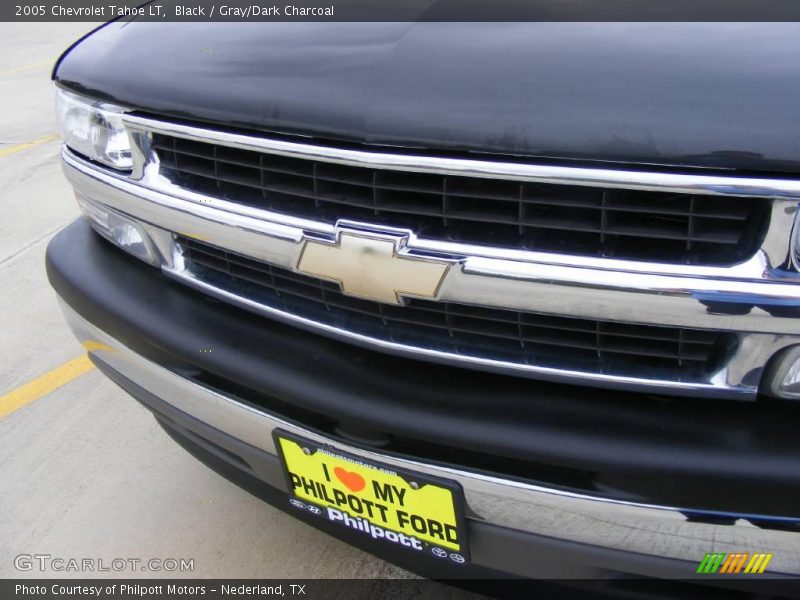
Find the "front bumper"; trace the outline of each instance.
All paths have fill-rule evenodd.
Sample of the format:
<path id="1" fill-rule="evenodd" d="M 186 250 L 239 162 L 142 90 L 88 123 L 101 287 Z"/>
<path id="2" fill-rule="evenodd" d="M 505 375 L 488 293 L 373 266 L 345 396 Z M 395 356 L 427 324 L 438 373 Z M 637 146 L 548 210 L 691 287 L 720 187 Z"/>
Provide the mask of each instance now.
<path id="1" fill-rule="evenodd" d="M 800 574 L 800 531 L 794 499 L 800 487 L 799 456 L 790 405 L 697 406 L 689 400 L 674 399 L 659 407 L 650 399 L 642 406 L 634 395 L 515 380 L 498 375 L 470 374 L 454 379 L 454 369 L 379 354 L 307 333 L 208 300 L 104 243 L 81 219 L 60 233 L 48 247 L 48 276 L 63 302 L 70 324 L 99 367 L 151 409 L 165 426 L 232 469 L 287 496 L 270 432 L 277 427 L 369 459 L 458 481 L 465 491 L 471 554 L 476 567 L 539 578 L 602 578 L 617 572 L 643 576 L 689 579 L 706 552 L 766 552 L 774 554 L 768 573 L 759 577 Z M 380 451 L 336 436 L 336 425 L 345 423 L 389 433 L 399 444 Z M 653 489 L 636 492 L 613 487 L 624 480 L 656 480 Z M 578 489 L 576 472 L 593 472 L 595 492 Z M 372 552 L 403 563 L 405 557 L 389 555 L 380 545 L 348 539 Z M 662 503 L 652 490 L 663 489 Z M 423 572 L 431 566 L 409 565 Z M 681 497 L 686 504 L 666 503 Z M 744 418 L 752 410 L 759 418 Z"/>

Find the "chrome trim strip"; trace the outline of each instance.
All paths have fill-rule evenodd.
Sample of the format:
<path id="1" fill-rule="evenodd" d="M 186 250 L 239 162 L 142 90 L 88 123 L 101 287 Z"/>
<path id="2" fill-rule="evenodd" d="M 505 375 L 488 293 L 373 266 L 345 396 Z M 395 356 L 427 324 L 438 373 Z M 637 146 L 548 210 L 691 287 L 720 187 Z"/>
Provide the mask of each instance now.
<path id="1" fill-rule="evenodd" d="M 571 185 L 597 186 L 655 191 L 745 197 L 800 198 L 800 180 L 755 178 L 696 174 L 675 174 L 634 170 L 617 170 L 597 168 L 582 168 L 495 161 L 478 158 L 462 159 L 366 151 L 322 146 L 246 135 L 167 122 L 126 113 L 123 119 L 129 130 L 141 133 L 158 133 L 199 141 L 259 151 L 295 158 L 377 169 L 486 178 L 499 178 L 512 180 Z"/>
<path id="2" fill-rule="evenodd" d="M 233 293 L 202 280 L 189 271 L 163 268 L 164 273 L 170 277 L 218 299 L 240 306 L 249 310 L 313 332 L 318 332 L 366 347 L 386 351 L 392 354 L 446 364 L 455 364 L 538 379 L 619 389 L 631 388 L 656 394 L 661 393 L 686 396 L 699 394 L 711 397 L 748 400 L 755 396 L 756 388 L 737 379 L 740 369 L 733 367 L 738 362 L 734 358 L 721 370 L 708 376 L 708 380 L 704 381 L 687 378 L 685 380 L 648 378 L 629 375 L 574 370 L 565 365 L 561 368 L 556 368 L 497 360 L 413 346 L 375 338 L 314 321 L 258 302 L 244 296 Z"/>
<path id="3" fill-rule="evenodd" d="M 608 263 L 604 269 L 553 262 L 524 261 L 482 256 L 481 252 L 468 246 L 452 245 L 449 252 L 437 252 L 412 233 L 400 254 L 409 256 L 428 257 L 457 261 L 462 268 L 450 268 L 437 299 L 550 314 L 648 324 L 757 333 L 789 334 L 798 332 L 798 319 L 769 314 L 771 307 L 800 306 L 800 286 L 790 278 L 773 276 L 765 270 L 765 262 L 753 262 L 726 268 L 705 269 L 697 273 L 672 273 L 673 269 L 643 272 L 613 268 Z M 124 178 L 98 169 L 64 149 L 62 153 L 65 174 L 80 195 L 123 212 L 144 222 L 285 268 L 295 269 L 303 242 L 309 232 L 312 238 L 335 241 L 336 228 L 332 226 L 310 232 L 288 219 L 282 223 L 259 217 L 264 211 L 251 211 L 247 214 L 232 213 L 210 203 L 190 201 L 139 185 Z M 747 314 L 725 313 L 725 303 L 740 306 L 744 302 L 755 305 Z"/>
<path id="4" fill-rule="evenodd" d="M 499 178 L 556 184 L 598 186 L 654 191 L 737 197 L 771 198 L 773 203 L 769 228 L 760 250 L 752 257 L 736 267 L 741 277 L 768 278 L 773 268 L 786 264 L 789 259 L 787 242 L 791 235 L 792 220 L 785 217 L 797 212 L 800 198 L 800 180 L 692 174 L 674 174 L 658 172 L 553 166 L 474 159 L 460 159 L 351 150 L 264 138 L 178 124 L 127 114 L 125 119 L 135 145 L 142 150 L 135 157 L 143 162 L 134 166 L 141 184 L 171 195 L 219 207 L 228 211 L 294 225 L 309 231 L 329 233 L 331 226 L 307 219 L 277 214 L 198 194 L 174 184 L 159 173 L 157 157 L 150 148 L 150 136 L 155 132 L 191 140 L 309 160 L 316 160 L 346 165 L 381 169 L 490 178 Z M 602 269 L 712 276 L 718 271 L 725 268 L 563 255 L 536 251 L 497 248 L 438 240 L 416 239 L 417 247 L 429 251 L 578 266 Z"/>
<path id="5" fill-rule="evenodd" d="M 146 187 L 96 168 L 64 150 L 64 171 L 80 196 L 130 215 L 145 225 L 161 253 L 163 271 L 206 292 L 264 314 L 323 333 L 391 353 L 538 378 L 660 393 L 753 399 L 757 394 L 760 377 L 769 358 L 784 347 L 799 343 L 798 320 L 770 309 L 800 305 L 800 287 L 789 280 L 743 279 L 739 266 L 697 276 L 633 272 L 440 253 L 418 248 L 418 239 L 412 235 L 401 253 L 410 256 L 440 257 L 454 262 L 439 290 L 438 300 L 476 304 L 573 317 L 740 332 L 740 347 L 721 371 L 707 375 L 703 379 L 657 380 L 639 373 L 602 373 L 513 363 L 404 346 L 309 321 L 201 281 L 188 271 L 174 248 L 172 233 L 183 234 L 284 268 L 295 269 L 307 234 L 304 229 L 250 215 L 234 214 L 210 204 L 182 199 Z M 725 312 L 726 302 L 736 309 L 743 299 L 758 305 L 744 311 Z M 313 231 L 313 238 L 334 240 L 335 230 L 332 226 L 328 237 Z"/>
<path id="6" fill-rule="evenodd" d="M 453 468 L 352 447 L 322 436 L 299 425 L 194 383 L 145 359 L 90 323 L 62 301 L 64 313 L 76 336 L 96 355 L 120 373 L 179 410 L 237 439 L 272 455 L 276 452 L 270 432 L 277 427 L 363 458 L 457 481 L 463 488 L 468 505 L 478 517 L 492 524 L 516 530 L 599 547 L 656 556 L 698 561 L 708 552 L 770 551 L 774 554 L 768 573 L 800 574 L 800 536 L 793 532 L 757 527 L 747 519 L 776 523 L 800 523 L 799 518 L 724 513 L 612 500 L 478 473 L 462 468 Z M 728 518 L 729 524 L 686 520 L 686 514 Z"/>

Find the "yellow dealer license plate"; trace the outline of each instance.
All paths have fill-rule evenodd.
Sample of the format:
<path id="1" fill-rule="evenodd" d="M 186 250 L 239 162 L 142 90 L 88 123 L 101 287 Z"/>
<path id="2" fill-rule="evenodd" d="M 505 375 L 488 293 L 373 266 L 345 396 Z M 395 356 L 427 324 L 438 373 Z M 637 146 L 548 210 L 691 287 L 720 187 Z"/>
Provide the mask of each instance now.
<path id="1" fill-rule="evenodd" d="M 379 542 L 405 547 L 410 551 L 458 564 L 467 563 L 469 556 L 466 542 L 463 509 L 463 493 L 458 483 L 369 461 L 276 429 L 273 437 L 284 467 L 290 492 L 290 503 L 294 507 L 343 527 L 356 531 Z"/>

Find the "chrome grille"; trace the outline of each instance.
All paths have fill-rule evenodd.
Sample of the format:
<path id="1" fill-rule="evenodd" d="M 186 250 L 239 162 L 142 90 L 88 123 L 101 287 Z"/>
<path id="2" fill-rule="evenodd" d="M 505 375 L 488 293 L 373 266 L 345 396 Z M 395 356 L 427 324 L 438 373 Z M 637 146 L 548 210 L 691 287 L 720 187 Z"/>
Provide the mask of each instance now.
<path id="1" fill-rule="evenodd" d="M 763 239 L 768 222 L 769 202 L 763 199 L 742 198 L 524 182 L 382 170 L 287 157 L 153 133 L 152 146 L 159 157 L 161 173 L 184 188 L 237 203 L 328 223 L 344 218 L 412 229 L 418 236 L 460 242 L 570 254 L 692 264 L 733 264 L 753 254 Z"/>
<path id="2" fill-rule="evenodd" d="M 374 338 L 468 356 L 487 357 L 521 364 L 564 365 L 566 361 L 599 371 L 617 371 L 631 369 L 690 374 L 713 372 L 735 346 L 734 336 L 717 332 L 629 324 L 550 316 L 446 302 L 436 302 L 413 299 L 405 306 L 395 306 L 349 297 L 340 292 L 338 285 L 261 262 L 182 236 L 177 241 L 192 272 L 216 286 L 235 291 L 237 295 L 256 298 L 260 303 L 306 318 Z"/>

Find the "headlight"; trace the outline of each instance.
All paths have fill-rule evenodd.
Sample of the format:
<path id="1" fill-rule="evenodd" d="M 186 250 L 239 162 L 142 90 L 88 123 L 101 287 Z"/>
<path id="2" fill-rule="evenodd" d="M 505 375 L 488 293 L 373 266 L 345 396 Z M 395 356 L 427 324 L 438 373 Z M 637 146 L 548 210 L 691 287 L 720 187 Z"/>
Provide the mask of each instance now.
<path id="1" fill-rule="evenodd" d="M 153 245 L 148 235 L 136 221 L 125 215 L 108 207 L 78 196 L 78 203 L 83 212 L 88 218 L 93 229 L 117 246 L 136 257 L 154 266 L 158 266 L 160 262 L 158 255 L 154 250 Z"/>
<path id="2" fill-rule="evenodd" d="M 785 398 L 800 400 L 800 346 L 795 346 L 785 351 L 779 358 L 777 365 L 772 368 L 768 376 L 771 380 L 771 390 L 774 395 Z"/>
<path id="3" fill-rule="evenodd" d="M 126 111 L 119 107 L 93 100 L 59 89 L 56 93 L 56 111 L 59 130 L 66 146 L 90 159 L 119 170 L 129 170 L 133 167 L 130 140 L 122 122 L 122 114 Z"/>

